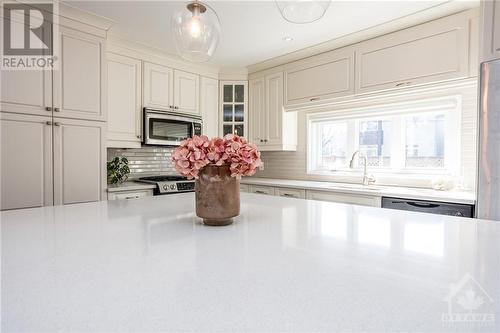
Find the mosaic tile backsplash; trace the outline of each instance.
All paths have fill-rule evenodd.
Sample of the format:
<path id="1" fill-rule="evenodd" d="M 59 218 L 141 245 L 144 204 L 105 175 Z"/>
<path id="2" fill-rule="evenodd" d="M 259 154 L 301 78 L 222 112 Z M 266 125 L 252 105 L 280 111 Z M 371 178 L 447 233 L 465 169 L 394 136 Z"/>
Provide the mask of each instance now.
<path id="1" fill-rule="evenodd" d="M 108 148 L 107 153 L 108 161 L 117 156 L 128 158 L 130 171 L 129 179 L 135 179 L 141 177 L 147 176 L 168 175 L 177 174 L 177 172 L 173 166 L 171 158 L 174 147 L 143 147 L 136 149 L 128 149 Z"/>

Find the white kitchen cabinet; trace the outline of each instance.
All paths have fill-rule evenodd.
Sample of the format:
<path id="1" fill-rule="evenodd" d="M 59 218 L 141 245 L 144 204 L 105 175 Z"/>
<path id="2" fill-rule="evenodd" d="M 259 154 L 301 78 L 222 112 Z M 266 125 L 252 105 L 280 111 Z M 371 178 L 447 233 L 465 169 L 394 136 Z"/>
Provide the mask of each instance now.
<path id="1" fill-rule="evenodd" d="M 297 112 L 285 112 L 283 108 L 283 72 L 266 75 L 264 78 L 255 79 L 250 81 L 250 141 L 254 143 L 263 151 L 291 151 L 296 150 L 297 142 Z"/>
<path id="2" fill-rule="evenodd" d="M 381 207 L 381 198 L 376 196 L 363 195 L 359 194 L 351 194 L 335 192 L 320 191 L 312 190 L 306 190 L 306 199 L 325 201 L 333 202 L 366 206 Z"/>
<path id="3" fill-rule="evenodd" d="M 169 109 L 174 107 L 173 88 L 173 70 L 167 67 L 155 64 L 144 62 L 143 71 L 143 106 L 150 108 Z"/>
<path id="4" fill-rule="evenodd" d="M 247 81 L 220 81 L 220 107 L 221 111 L 220 116 L 220 132 L 222 136 L 229 134 L 235 134 L 244 137 L 248 135 L 248 119 L 247 121 L 248 114 L 247 110 L 248 106 L 248 85 Z"/>
<path id="5" fill-rule="evenodd" d="M 199 76 L 195 74 L 185 72 L 178 70 L 174 70 L 174 108 L 176 111 L 194 113 L 199 113 Z"/>
<path id="6" fill-rule="evenodd" d="M 488 61 L 500 58 L 500 0 L 488 0 L 486 1 L 481 1 L 482 34 L 482 53 L 481 57 L 482 61 Z"/>
<path id="7" fill-rule="evenodd" d="M 108 89 L 108 112 L 107 147 L 128 148 L 141 148 L 142 122 L 141 98 L 142 84 L 141 86 L 142 74 L 141 61 L 139 60 L 112 53 L 108 53 L 107 57 L 108 75 L 107 85 Z"/>
<path id="8" fill-rule="evenodd" d="M 285 71 L 285 89 L 284 93 L 285 103 L 285 107 L 288 109 L 320 103 L 330 99 L 354 94 L 354 50 L 351 48 L 346 48 L 333 51 L 307 59 L 295 62 L 288 65 Z"/>
<path id="9" fill-rule="evenodd" d="M 79 119 L 96 120 L 106 120 L 106 73 L 104 40 L 93 35 L 60 26 L 59 31 L 60 55 L 59 70 L 53 70 L 53 98 L 54 116 Z"/>
<path id="10" fill-rule="evenodd" d="M 53 197 L 52 186 L 52 134 L 51 117 L 45 117 L 2 113 L 0 117 L 0 155 L 1 168 L 0 187 L 1 191 L 0 210 L 43 206 L 52 204 Z"/>
<path id="11" fill-rule="evenodd" d="M 469 66 L 468 62 L 469 44 L 469 21 L 459 17 L 452 16 L 393 33 L 364 42 L 356 45 L 356 94 L 406 87 L 428 83 L 464 78 L 468 77 Z"/>
<path id="12" fill-rule="evenodd" d="M 153 190 L 151 189 L 148 189 L 144 190 L 125 191 L 115 192 L 108 192 L 107 199 L 110 200 L 125 200 L 136 199 L 140 198 L 153 196 Z"/>
<path id="13" fill-rule="evenodd" d="M 264 139 L 266 138 L 265 105 L 265 77 L 254 79 L 249 81 L 249 141 L 257 145 L 261 149 L 264 145 Z"/>
<path id="14" fill-rule="evenodd" d="M 252 193 L 270 195 L 275 195 L 275 188 L 273 187 L 267 186 L 253 185 L 249 185 L 249 192 Z"/>
<path id="15" fill-rule="evenodd" d="M 304 189 L 284 188 L 275 188 L 275 195 L 285 197 L 298 198 L 305 199 L 306 197 L 306 192 Z"/>
<path id="16" fill-rule="evenodd" d="M 105 122 L 87 121 L 58 118 L 54 118 L 54 145 L 53 149 L 54 153 L 54 204 L 67 204 L 83 202 L 97 201 L 105 198 L 105 192 L 106 179 L 105 175 L 106 165 L 105 132 Z"/>
<path id="17" fill-rule="evenodd" d="M 203 130 L 203 134 L 211 138 L 218 136 L 219 130 L 218 114 L 219 106 L 218 102 L 219 98 L 218 88 L 219 86 L 218 80 L 205 77 L 201 77 L 200 81 L 201 99 L 200 109 L 203 123 L 202 126 Z"/>

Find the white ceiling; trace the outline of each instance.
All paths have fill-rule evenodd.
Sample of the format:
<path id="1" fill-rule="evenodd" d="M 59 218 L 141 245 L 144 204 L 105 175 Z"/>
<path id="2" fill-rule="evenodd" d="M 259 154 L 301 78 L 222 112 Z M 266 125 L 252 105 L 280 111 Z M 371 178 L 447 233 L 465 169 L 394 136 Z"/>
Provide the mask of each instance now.
<path id="1" fill-rule="evenodd" d="M 206 1 L 217 12 L 221 22 L 221 36 L 220 43 L 211 62 L 215 65 L 241 67 L 253 64 L 359 31 L 448 2 L 443 0 L 423 1 L 343 1 L 333 0 L 323 18 L 313 23 L 303 25 L 290 23 L 283 19 L 274 1 L 213 1 Z M 116 24 L 109 30 L 114 34 L 161 49 L 169 53 L 176 54 L 170 30 L 170 17 L 176 8 L 184 5 L 186 1 L 163 1 L 65 1 L 72 5 L 114 20 Z M 287 36 L 293 37 L 293 41 L 287 42 L 282 39 Z"/>

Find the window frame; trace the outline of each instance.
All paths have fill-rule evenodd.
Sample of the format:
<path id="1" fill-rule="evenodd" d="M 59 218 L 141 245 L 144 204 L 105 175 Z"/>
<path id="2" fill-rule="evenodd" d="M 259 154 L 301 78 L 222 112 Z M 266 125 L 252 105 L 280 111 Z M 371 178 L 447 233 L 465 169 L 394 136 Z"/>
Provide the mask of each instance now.
<path id="1" fill-rule="evenodd" d="M 352 169 L 345 167 L 334 170 L 324 170 L 317 168 L 321 149 L 317 149 L 317 142 L 320 142 L 320 131 L 313 127 L 323 122 L 337 122 L 341 121 L 354 122 L 354 128 L 352 133 L 348 134 L 347 159 L 351 158 L 353 152 L 359 149 L 359 125 L 361 121 L 392 119 L 391 130 L 391 167 L 368 167 L 368 172 L 372 174 L 379 174 L 385 177 L 394 178 L 408 177 L 413 178 L 420 178 L 435 175 L 448 175 L 455 176 L 459 175 L 461 168 L 461 128 L 462 98 L 460 94 L 421 100 L 406 101 L 400 103 L 380 104 L 376 106 L 343 109 L 339 110 L 329 110 L 307 114 L 306 118 L 307 122 L 306 130 L 307 146 L 307 174 L 319 176 L 352 176 L 359 173 L 362 165 Z M 424 114 L 433 114 L 445 112 L 444 135 L 444 168 L 424 168 L 406 167 L 406 129 L 405 122 L 408 116 Z"/>

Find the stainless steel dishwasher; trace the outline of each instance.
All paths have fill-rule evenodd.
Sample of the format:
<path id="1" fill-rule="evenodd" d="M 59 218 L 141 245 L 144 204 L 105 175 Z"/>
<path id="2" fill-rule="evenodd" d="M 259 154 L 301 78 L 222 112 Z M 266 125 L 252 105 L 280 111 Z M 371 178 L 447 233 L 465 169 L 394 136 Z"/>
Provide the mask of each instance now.
<path id="1" fill-rule="evenodd" d="M 474 205 L 451 203 L 431 201 L 415 200 L 402 198 L 382 197 L 382 208 L 385 208 L 401 210 L 430 213 L 443 215 L 447 215 L 465 217 L 473 217 Z"/>

